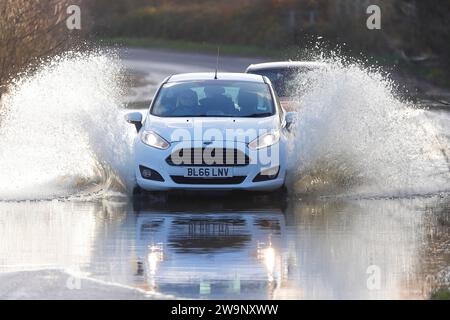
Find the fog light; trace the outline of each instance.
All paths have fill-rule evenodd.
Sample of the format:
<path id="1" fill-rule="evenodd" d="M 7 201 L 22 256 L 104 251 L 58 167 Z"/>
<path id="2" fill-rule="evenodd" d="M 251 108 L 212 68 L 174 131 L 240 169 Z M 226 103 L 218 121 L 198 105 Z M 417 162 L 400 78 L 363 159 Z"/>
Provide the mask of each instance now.
<path id="1" fill-rule="evenodd" d="M 148 179 L 150 179 L 152 177 L 152 173 L 150 169 L 143 169 L 142 172 L 142 177 Z"/>
<path id="2" fill-rule="evenodd" d="M 164 180 L 162 176 L 156 171 L 152 169 L 143 166 L 139 166 L 140 171 L 141 175 L 144 179 L 158 181 L 164 182 Z"/>
<path id="3" fill-rule="evenodd" d="M 272 180 L 276 179 L 278 176 L 280 168 L 281 167 L 277 166 L 272 168 L 262 170 L 253 180 L 253 182 L 258 182 Z"/>

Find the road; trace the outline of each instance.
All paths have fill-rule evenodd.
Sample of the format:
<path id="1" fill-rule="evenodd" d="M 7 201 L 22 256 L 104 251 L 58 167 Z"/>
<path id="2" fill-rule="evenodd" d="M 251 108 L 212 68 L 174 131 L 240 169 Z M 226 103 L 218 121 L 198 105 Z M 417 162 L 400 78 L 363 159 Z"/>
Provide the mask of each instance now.
<path id="1" fill-rule="evenodd" d="M 201 72 L 214 71 L 216 67 L 217 56 L 206 54 L 184 53 L 161 49 L 149 49 L 127 48 L 120 51 L 120 56 L 127 68 L 133 70 L 140 72 L 145 72 L 165 76 L 177 73 L 192 72 Z M 219 70 L 227 72 L 242 72 L 251 64 L 266 61 L 264 58 L 250 58 L 240 57 L 220 56 L 219 61 Z"/>
<path id="2" fill-rule="evenodd" d="M 182 53 L 168 50 L 158 49 L 146 49 L 126 48 L 120 50 L 119 54 L 124 65 L 129 72 L 131 78 L 135 79 L 139 84 L 132 89 L 125 102 L 131 103 L 131 107 L 146 107 L 151 99 L 158 86 L 167 76 L 179 73 L 194 72 L 214 72 L 217 64 L 217 56 L 206 54 Z M 253 63 L 259 63 L 267 60 L 263 58 L 250 58 L 221 56 L 219 59 L 219 72 L 244 72 L 247 67 Z"/>

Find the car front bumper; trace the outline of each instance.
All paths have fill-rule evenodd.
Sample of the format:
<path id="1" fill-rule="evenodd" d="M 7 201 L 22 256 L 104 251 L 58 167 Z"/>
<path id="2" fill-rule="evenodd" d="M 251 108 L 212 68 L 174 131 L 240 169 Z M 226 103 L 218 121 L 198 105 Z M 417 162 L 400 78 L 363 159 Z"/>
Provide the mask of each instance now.
<path id="1" fill-rule="evenodd" d="M 284 145 L 280 139 L 277 151 L 279 154 L 276 164 L 265 164 L 253 163 L 243 166 L 229 166 L 233 173 L 233 178 L 223 180 L 219 182 L 220 179 L 208 178 L 208 180 L 202 180 L 196 177 L 194 183 L 190 183 L 188 179 L 184 178 L 186 170 L 189 166 L 176 166 L 168 164 L 166 160 L 171 154 L 173 150 L 173 146 L 166 150 L 161 150 L 145 145 L 141 141 L 137 141 L 135 145 L 135 172 L 137 185 L 145 190 L 152 191 L 179 190 L 179 189 L 200 190 L 235 190 L 266 191 L 275 190 L 283 186 L 285 181 L 286 169 L 284 154 L 285 154 Z M 254 182 L 255 177 L 262 171 L 279 165 L 278 175 L 274 179 L 262 181 Z M 164 181 L 151 180 L 143 178 L 141 174 L 140 166 L 155 170 L 161 175 Z M 248 155 L 249 151 L 247 145 L 243 143 L 237 143 L 235 147 Z M 203 184 L 202 181 L 208 181 Z"/>

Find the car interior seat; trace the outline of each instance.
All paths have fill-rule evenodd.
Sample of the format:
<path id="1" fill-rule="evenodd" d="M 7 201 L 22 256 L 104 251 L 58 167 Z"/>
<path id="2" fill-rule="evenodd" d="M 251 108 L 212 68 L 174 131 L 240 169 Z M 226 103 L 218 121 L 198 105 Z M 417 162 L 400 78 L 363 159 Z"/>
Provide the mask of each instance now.
<path id="1" fill-rule="evenodd" d="M 258 97 L 256 93 L 251 92 L 243 90 L 241 90 L 238 95 L 238 104 L 240 108 L 240 115 L 245 116 L 251 115 L 257 112 L 258 101 Z"/>
<path id="2" fill-rule="evenodd" d="M 208 91 L 208 96 L 200 100 L 200 106 L 205 110 L 207 114 L 228 115 L 234 115 L 236 110 L 235 109 L 234 104 L 231 98 L 225 95 L 225 89 L 222 87 L 206 87 L 204 91 Z"/>

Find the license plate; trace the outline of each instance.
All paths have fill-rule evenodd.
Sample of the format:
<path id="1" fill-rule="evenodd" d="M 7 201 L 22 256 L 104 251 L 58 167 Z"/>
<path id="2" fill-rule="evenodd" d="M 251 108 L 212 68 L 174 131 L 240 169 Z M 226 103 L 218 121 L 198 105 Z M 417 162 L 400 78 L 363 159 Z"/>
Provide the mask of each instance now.
<path id="1" fill-rule="evenodd" d="M 186 170 L 184 176 L 186 177 L 207 178 L 209 178 L 233 177 L 233 175 L 232 168 L 214 167 L 194 167 L 190 168 L 186 168 Z"/>

